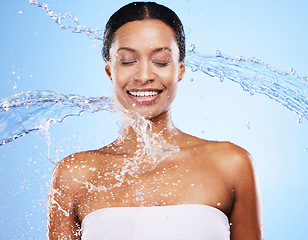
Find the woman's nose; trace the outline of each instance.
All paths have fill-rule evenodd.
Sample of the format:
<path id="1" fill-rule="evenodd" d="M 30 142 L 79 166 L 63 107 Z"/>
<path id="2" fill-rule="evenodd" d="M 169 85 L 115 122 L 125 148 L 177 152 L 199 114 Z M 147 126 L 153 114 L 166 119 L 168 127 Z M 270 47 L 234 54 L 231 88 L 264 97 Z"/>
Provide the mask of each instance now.
<path id="1" fill-rule="evenodd" d="M 135 80 L 138 81 L 143 84 L 153 81 L 154 81 L 155 77 L 155 73 L 154 75 L 153 70 L 150 63 L 145 61 L 140 63 L 137 69 L 137 72 L 135 76 Z"/>

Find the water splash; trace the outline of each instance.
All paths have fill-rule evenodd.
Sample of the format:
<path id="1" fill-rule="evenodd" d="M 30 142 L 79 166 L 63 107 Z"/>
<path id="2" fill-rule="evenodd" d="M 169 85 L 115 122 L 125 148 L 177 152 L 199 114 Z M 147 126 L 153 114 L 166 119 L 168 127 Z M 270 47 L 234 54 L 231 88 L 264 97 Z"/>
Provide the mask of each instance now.
<path id="1" fill-rule="evenodd" d="M 243 57 L 238 57 L 236 58 L 223 55 L 220 51 L 216 51 L 215 55 L 203 55 L 195 51 L 195 47 L 194 46 L 186 53 L 185 65 L 191 67 L 192 71 L 200 71 L 212 77 L 217 77 L 222 81 L 224 79 L 228 79 L 241 85 L 244 91 L 249 91 L 251 95 L 258 93 L 264 94 L 296 113 L 300 116 L 300 121 L 308 120 L 308 78 L 296 75 L 295 70 L 291 68 L 290 72 L 282 72 L 275 70 L 269 65 L 260 60 Z"/>
<path id="2" fill-rule="evenodd" d="M 59 13 L 60 14 L 53 12 L 55 11 L 50 10 L 48 5 L 40 3 L 36 0 L 29 0 L 30 4 L 42 9 L 47 13 L 47 15 L 55 21 L 55 23 L 59 25 L 61 29 L 66 30 L 72 31 L 74 33 L 79 33 L 83 34 L 87 36 L 91 39 L 102 41 L 103 39 L 103 30 L 98 28 L 97 29 L 93 29 L 89 28 L 83 24 L 79 23 L 78 18 L 70 13 L 69 12 L 63 13 L 65 14 Z M 63 24 L 66 18 L 67 18 L 71 20 L 73 25 L 71 26 L 67 24 Z"/>
<path id="3" fill-rule="evenodd" d="M 33 91 L 25 93 L 16 94 L 5 99 L 0 100 L 0 146 L 6 143 L 14 140 L 34 130 L 46 130 L 51 123 L 59 122 L 63 122 L 66 117 L 73 116 L 78 116 L 85 111 L 93 113 L 102 110 L 113 111 L 112 106 L 113 105 L 111 99 L 102 97 L 88 97 L 71 94 L 67 95 L 52 91 L 47 90 L 45 91 Z"/>
<path id="4" fill-rule="evenodd" d="M 126 139 L 121 138 L 130 127 L 136 132 L 137 136 L 137 143 L 143 146 L 138 153 L 138 150 L 135 157 L 134 162 L 138 162 L 142 158 L 139 156 L 149 156 L 152 157 L 145 162 L 150 163 L 154 165 L 168 157 L 169 157 L 174 153 L 179 151 L 179 148 L 170 144 L 164 139 L 161 137 L 161 133 L 156 133 L 152 131 L 152 127 L 153 123 L 149 120 L 148 120 L 143 117 L 138 113 L 133 111 L 129 111 L 126 109 L 115 100 L 115 107 L 121 115 L 122 119 L 121 129 L 122 133 L 121 132 L 119 141 L 123 141 Z M 137 164 L 138 166 L 141 164 Z"/>
<path id="5" fill-rule="evenodd" d="M 222 81 L 228 79 L 240 84 L 244 91 L 249 91 L 251 95 L 258 93 L 264 94 L 296 113 L 300 116 L 299 122 L 304 120 L 308 120 L 308 77 L 302 77 L 297 75 L 295 69 L 291 68 L 289 72 L 283 72 L 275 70 L 269 65 L 260 60 L 254 58 L 250 59 L 245 57 L 232 57 L 224 55 L 218 50 L 212 55 L 206 55 L 198 53 L 193 43 L 188 49 L 186 54 L 185 65 L 191 67 L 192 72 L 200 71 L 212 77 L 218 77 Z M 39 3 L 35 0 L 30 0 L 30 3 L 40 8 L 44 9 L 47 14 L 64 30 L 69 30 L 75 33 L 81 33 L 86 35 L 90 38 L 95 40 L 102 41 L 104 32 L 100 29 L 91 29 L 78 22 L 78 18 L 69 13 L 57 14 L 49 9 L 48 5 Z M 63 24 L 60 21 L 66 17 L 68 17 L 72 20 L 75 27 Z"/>
<path id="6" fill-rule="evenodd" d="M 299 122 L 304 120 L 308 120 L 308 78 L 298 76 L 293 68 L 290 72 L 282 72 L 275 70 L 262 61 L 252 58 L 240 57 L 236 58 L 223 55 L 219 50 L 213 55 L 206 55 L 198 53 L 195 46 L 192 44 L 186 54 L 185 64 L 194 71 L 200 71 L 212 77 L 218 77 L 221 81 L 228 79 L 241 85 L 244 91 L 249 91 L 251 95 L 257 93 L 264 94 L 291 110 L 300 116 Z M 2 100 L 0 100 L 0 146 L 34 130 L 48 128 L 49 124 L 55 122 L 62 122 L 67 116 L 79 116 L 83 111 L 94 112 L 102 110 L 112 110 L 112 102 L 110 98 L 102 97 L 87 97 L 75 95 L 68 95 L 50 91 L 33 91 L 26 93 L 21 93 Z M 79 33 L 84 34 L 93 40 L 102 41 L 103 30 L 99 29 L 91 29 L 78 22 L 78 18 L 69 13 L 58 14 L 50 10 L 48 4 L 42 4 L 34 0 L 30 0 L 30 3 L 42 9 L 64 30 L 69 30 L 75 33 Z M 63 23 L 63 20 L 67 17 L 72 20 L 72 26 Z"/>

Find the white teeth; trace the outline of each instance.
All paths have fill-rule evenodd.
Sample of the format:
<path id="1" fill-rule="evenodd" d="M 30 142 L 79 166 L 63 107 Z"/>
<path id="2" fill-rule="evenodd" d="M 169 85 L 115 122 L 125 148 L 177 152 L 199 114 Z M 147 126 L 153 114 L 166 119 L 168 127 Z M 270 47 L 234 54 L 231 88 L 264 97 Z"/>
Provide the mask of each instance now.
<path id="1" fill-rule="evenodd" d="M 159 91 L 129 91 L 129 94 L 133 95 L 131 96 L 140 97 L 152 97 L 157 95 L 161 92 Z"/>

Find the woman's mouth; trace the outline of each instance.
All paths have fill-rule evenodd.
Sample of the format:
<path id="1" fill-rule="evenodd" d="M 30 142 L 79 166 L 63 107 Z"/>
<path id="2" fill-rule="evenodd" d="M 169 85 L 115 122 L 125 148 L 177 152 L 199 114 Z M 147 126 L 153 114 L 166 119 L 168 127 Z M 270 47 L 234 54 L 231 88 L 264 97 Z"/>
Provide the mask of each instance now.
<path id="1" fill-rule="evenodd" d="M 161 90 L 157 90 L 153 91 L 154 90 L 149 91 L 148 90 L 144 91 L 128 91 L 129 94 L 135 97 L 152 97 L 157 95 L 162 92 Z"/>
<path id="2" fill-rule="evenodd" d="M 158 98 L 160 94 L 161 93 L 164 91 L 160 90 L 130 90 L 128 91 L 127 92 L 130 97 L 131 97 L 134 102 L 142 104 L 150 104 L 155 102 Z"/>

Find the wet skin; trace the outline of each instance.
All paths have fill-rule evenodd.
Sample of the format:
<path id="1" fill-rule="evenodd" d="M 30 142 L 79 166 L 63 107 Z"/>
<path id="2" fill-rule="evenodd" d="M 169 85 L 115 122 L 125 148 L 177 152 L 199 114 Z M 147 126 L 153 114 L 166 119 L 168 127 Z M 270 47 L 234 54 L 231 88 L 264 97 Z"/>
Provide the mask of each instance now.
<path id="1" fill-rule="evenodd" d="M 72 155 L 59 162 L 54 170 L 52 185 L 54 191 L 50 195 L 51 208 L 49 208 L 49 239 L 57 239 L 61 237 L 80 239 L 80 225 L 85 216 L 98 209 L 110 207 L 123 207 L 156 206 L 186 204 L 202 204 L 214 207 L 225 213 L 228 217 L 231 224 L 231 240 L 261 239 L 261 210 L 259 200 L 259 196 L 252 159 L 248 152 L 232 143 L 208 141 L 191 136 L 182 132 L 173 125 L 171 118 L 170 107 L 176 93 L 178 83 L 183 77 L 185 70 L 183 62 L 179 62 L 179 50 L 176 44 L 172 29 L 159 20 L 144 20 L 127 23 L 117 30 L 110 52 L 111 60 L 106 62 L 106 72 L 113 84 L 114 93 L 118 101 L 128 112 L 135 111 L 152 122 L 152 132 L 160 133 L 160 137 L 180 150 L 169 157 L 155 164 L 148 160 L 152 157 L 145 154 L 138 155 L 140 169 L 119 179 L 119 174 L 126 165 L 135 158 L 137 153 L 143 146 L 137 142 L 138 135 L 131 127 L 127 127 L 120 138 L 109 145 L 98 150 L 78 153 Z"/>
<path id="2" fill-rule="evenodd" d="M 114 93 L 121 105 L 127 109 L 136 111 L 147 119 L 153 118 L 169 110 L 171 104 L 175 97 L 178 83 L 183 77 L 185 70 L 183 62 L 179 63 L 179 50 L 174 38 L 174 34 L 172 29 L 160 21 L 156 20 L 149 20 L 147 21 L 141 21 L 131 22 L 124 25 L 116 32 L 116 37 L 110 51 L 111 60 L 106 65 L 106 72 L 113 84 Z M 152 98 L 134 98 L 128 91 L 141 92 L 146 90 L 151 91 L 159 91 L 158 95 Z"/>

